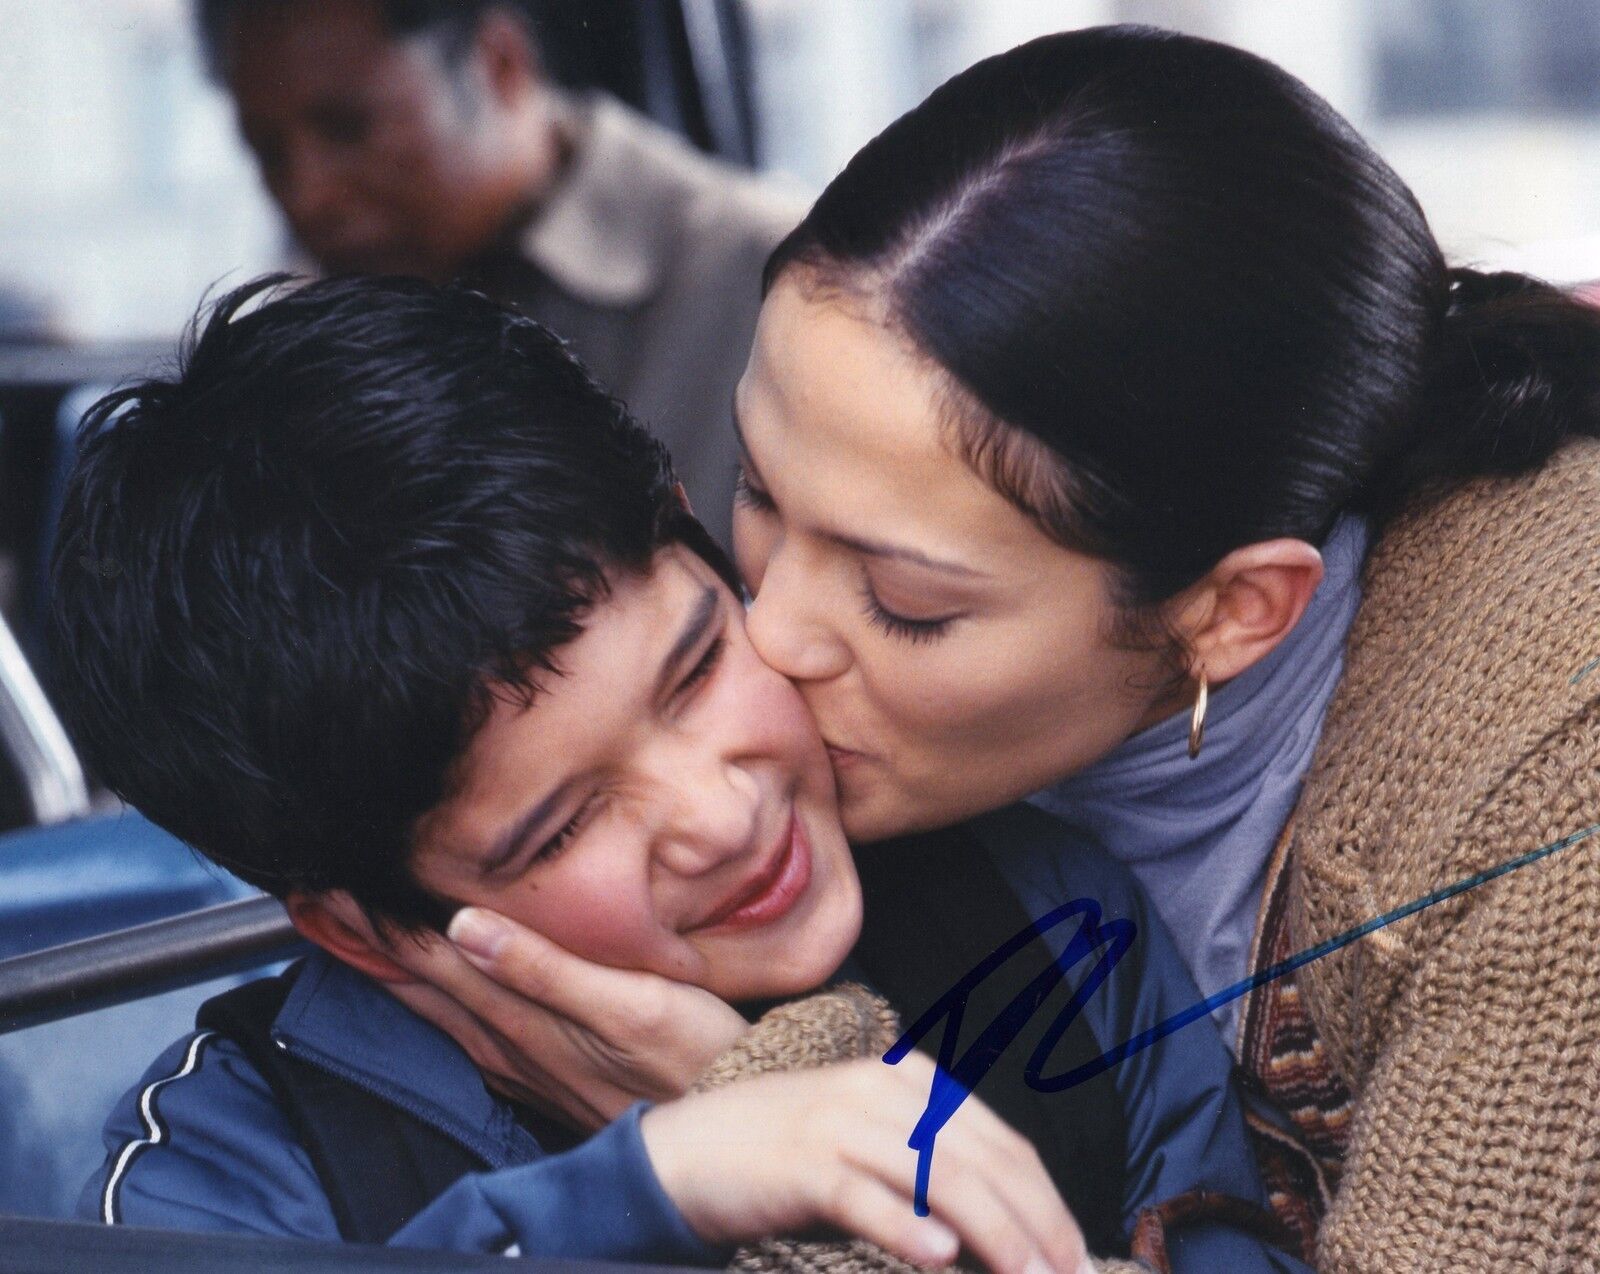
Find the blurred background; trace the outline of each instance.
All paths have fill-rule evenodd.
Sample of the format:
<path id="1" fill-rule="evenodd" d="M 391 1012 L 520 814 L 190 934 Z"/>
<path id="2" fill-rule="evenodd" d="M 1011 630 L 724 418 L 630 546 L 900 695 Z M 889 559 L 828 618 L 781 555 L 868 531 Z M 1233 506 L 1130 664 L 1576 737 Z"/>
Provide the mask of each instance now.
<path id="1" fill-rule="evenodd" d="M 747 0 L 741 7 L 748 46 L 758 165 L 790 174 L 813 193 L 860 143 L 963 64 L 1044 31 L 1108 21 L 1148 21 L 1234 42 L 1276 60 L 1310 83 L 1361 128 L 1414 186 L 1448 251 L 1478 260 L 1516 260 L 1557 279 L 1576 281 L 1600 274 L 1600 7 L 1590 0 L 953 0 Z M 229 103 L 201 70 L 188 0 L 0 0 L 0 287 L 0 337 L 34 329 L 89 340 L 166 337 L 178 328 L 205 287 L 283 262 L 285 237 L 232 125 Z M 568 0 L 571 9 L 604 8 Z"/>

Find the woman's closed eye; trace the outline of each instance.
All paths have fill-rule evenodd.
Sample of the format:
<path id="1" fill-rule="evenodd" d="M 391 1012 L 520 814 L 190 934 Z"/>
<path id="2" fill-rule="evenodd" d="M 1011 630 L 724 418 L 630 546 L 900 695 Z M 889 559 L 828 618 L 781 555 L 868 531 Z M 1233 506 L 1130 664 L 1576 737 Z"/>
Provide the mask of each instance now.
<path id="1" fill-rule="evenodd" d="M 770 495 L 751 478 L 745 466 L 741 464 L 737 469 L 735 481 L 735 504 L 756 511 L 767 512 L 775 509 L 775 504 Z"/>
<path id="2" fill-rule="evenodd" d="M 863 611 L 870 622 L 890 636 L 914 643 L 932 642 L 942 637 L 960 616 L 956 614 L 927 618 L 914 618 L 896 613 L 888 609 L 878 597 L 869 578 L 863 578 L 862 585 Z"/>

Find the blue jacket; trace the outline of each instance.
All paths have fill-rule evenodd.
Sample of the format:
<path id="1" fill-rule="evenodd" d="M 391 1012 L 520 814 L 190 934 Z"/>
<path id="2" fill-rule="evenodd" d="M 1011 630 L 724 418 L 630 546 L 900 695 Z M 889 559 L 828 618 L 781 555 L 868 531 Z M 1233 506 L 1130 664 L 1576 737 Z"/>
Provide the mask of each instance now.
<path id="1" fill-rule="evenodd" d="M 1127 1133 L 1123 1222 L 1128 1233 L 1146 1207 L 1198 1189 L 1229 1195 L 1263 1207 L 1268 1203 L 1245 1122 L 1243 1103 L 1234 1079 L 1234 1058 L 1208 1014 L 1117 1063 L 1110 1071 L 1125 1116 Z M 996 868 L 1034 919 L 1071 900 L 1089 898 L 1100 905 L 1102 925 L 1125 918 L 1134 924 L 1133 946 L 1084 1006 L 1083 1017 L 1102 1050 L 1111 1050 L 1198 1003 L 1202 997 L 1150 899 L 1123 864 L 1101 851 L 1060 836 L 1058 820 L 1030 806 L 1017 805 L 975 818 L 970 825 Z M 1218 1222 L 1176 1228 L 1166 1238 L 1173 1274 L 1266 1270 L 1311 1274 L 1309 1267 L 1251 1234 Z M 1045 941 L 1059 958 L 1078 927 L 1070 921 L 1048 932 Z M 1079 964 L 1071 983 L 1079 981 L 1092 960 Z"/>
<path id="2" fill-rule="evenodd" d="M 395 1234 L 392 1244 L 470 1252 L 705 1264 L 722 1256 L 695 1237 L 656 1180 L 639 1132 L 642 1103 L 574 1150 L 548 1156 L 503 1101 L 490 1093 L 469 1057 L 445 1034 L 418 1017 L 372 980 L 319 953 L 310 958 L 275 1023 L 274 1035 L 293 1054 L 400 1105 L 485 1158 L 496 1170 L 465 1177 Z M 339 1240 L 338 1226 L 314 1168 L 267 1085 L 230 1040 L 199 1031 L 168 1048 L 114 1110 L 104 1130 L 108 1158 L 83 1191 L 79 1214 L 112 1223 L 194 1230 L 218 1230 Z"/>

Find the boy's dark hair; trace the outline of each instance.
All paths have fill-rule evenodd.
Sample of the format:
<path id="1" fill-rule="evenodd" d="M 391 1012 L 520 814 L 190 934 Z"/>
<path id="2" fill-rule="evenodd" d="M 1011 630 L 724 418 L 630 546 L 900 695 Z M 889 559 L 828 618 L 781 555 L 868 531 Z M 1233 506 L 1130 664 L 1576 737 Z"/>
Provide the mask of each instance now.
<path id="1" fill-rule="evenodd" d="M 273 893 L 346 889 L 380 922 L 443 926 L 451 907 L 417 887 L 408 864 L 415 824 L 449 794 L 452 768 L 499 693 L 527 697 L 607 589 L 606 571 L 648 571 L 657 548 L 681 541 L 733 580 L 727 560 L 679 503 L 666 451 L 593 382 L 547 330 L 475 293 L 399 279 L 329 279 L 274 297 L 278 275 L 236 289 L 195 320 L 175 378 L 146 380 L 104 397 L 86 416 L 55 548 L 53 625 L 62 712 L 91 769 L 118 795 L 237 875 Z"/>

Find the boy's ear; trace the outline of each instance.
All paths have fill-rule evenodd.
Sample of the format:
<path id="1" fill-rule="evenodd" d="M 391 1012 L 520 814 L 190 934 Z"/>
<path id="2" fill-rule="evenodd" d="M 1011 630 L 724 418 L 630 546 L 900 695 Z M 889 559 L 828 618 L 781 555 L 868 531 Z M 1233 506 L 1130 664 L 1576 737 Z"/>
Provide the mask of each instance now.
<path id="1" fill-rule="evenodd" d="M 418 980 L 391 957 L 392 943 L 376 929 L 363 909 L 345 890 L 315 893 L 293 891 L 285 899 L 285 906 L 292 923 L 301 935 L 345 963 L 379 981 L 393 984 L 410 983 Z"/>
<path id="2" fill-rule="evenodd" d="M 674 484 L 674 492 L 683 510 L 693 516 L 693 511 L 691 503 L 686 490 L 681 481 Z"/>

